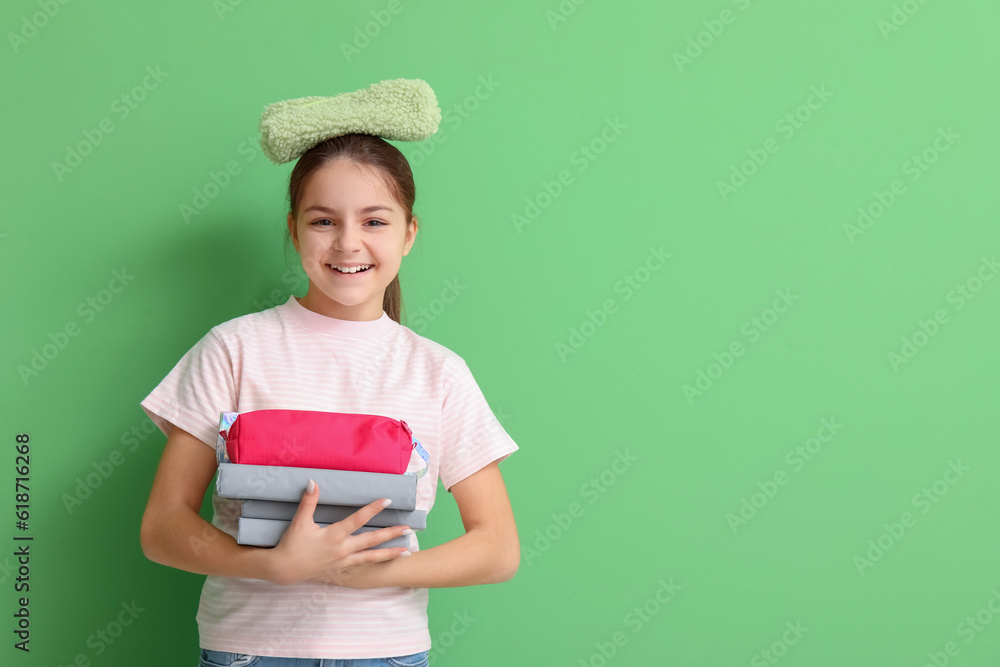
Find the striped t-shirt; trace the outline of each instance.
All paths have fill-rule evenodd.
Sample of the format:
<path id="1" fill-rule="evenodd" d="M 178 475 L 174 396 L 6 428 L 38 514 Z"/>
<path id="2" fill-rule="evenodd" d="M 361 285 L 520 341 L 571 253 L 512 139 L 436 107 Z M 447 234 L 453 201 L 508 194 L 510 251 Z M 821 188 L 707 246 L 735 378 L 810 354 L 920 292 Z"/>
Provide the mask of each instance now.
<path id="1" fill-rule="evenodd" d="M 265 409 L 292 409 L 381 415 L 405 421 L 429 455 L 429 471 L 418 479 L 416 509 L 428 511 L 429 526 L 439 476 L 446 490 L 493 461 L 501 461 L 519 448 L 496 418 L 462 357 L 391 319 L 384 311 L 378 320 L 352 321 L 332 318 L 307 309 L 292 295 L 284 304 L 217 324 L 188 351 L 140 405 L 167 437 L 175 424 L 215 449 L 221 412 L 243 412 Z M 401 587 L 357 589 L 315 582 L 284 586 L 258 579 L 206 576 L 197 614 L 201 648 L 254 655 L 338 659 L 392 657 L 431 649 L 427 615 L 428 589 Z M 213 525 L 236 539 L 241 500 L 219 498 L 212 483 Z M 425 463 L 414 451 L 408 471 L 419 470 Z M 417 534 L 410 535 L 410 551 L 419 549 Z"/>

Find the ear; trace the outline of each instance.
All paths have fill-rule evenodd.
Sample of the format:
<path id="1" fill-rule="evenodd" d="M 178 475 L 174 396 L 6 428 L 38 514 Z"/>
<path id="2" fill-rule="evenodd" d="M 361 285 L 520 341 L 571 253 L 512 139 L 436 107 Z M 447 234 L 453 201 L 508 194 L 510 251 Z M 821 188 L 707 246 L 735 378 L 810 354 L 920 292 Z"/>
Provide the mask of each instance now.
<path id="1" fill-rule="evenodd" d="M 300 252 L 299 242 L 297 235 L 297 227 L 295 219 L 292 213 L 290 211 L 287 216 L 287 225 L 289 229 L 296 251 Z"/>
<path id="2" fill-rule="evenodd" d="M 406 239 L 403 252 L 404 256 L 408 254 L 415 240 L 418 229 L 418 220 L 416 216 L 413 216 L 410 223 L 407 227 Z"/>

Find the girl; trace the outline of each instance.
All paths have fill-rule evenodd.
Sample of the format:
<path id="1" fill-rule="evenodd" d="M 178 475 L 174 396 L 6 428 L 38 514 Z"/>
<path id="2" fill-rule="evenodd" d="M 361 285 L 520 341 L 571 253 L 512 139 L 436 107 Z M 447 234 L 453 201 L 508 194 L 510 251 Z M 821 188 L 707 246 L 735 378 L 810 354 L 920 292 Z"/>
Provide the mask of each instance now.
<path id="1" fill-rule="evenodd" d="M 264 667 L 427 665 L 431 646 L 426 611 L 429 588 L 494 583 L 510 580 L 519 566 L 520 547 L 511 508 L 498 464 L 518 448 L 496 419 L 462 357 L 402 325 L 398 271 L 415 240 L 418 220 L 412 213 L 416 190 L 408 162 L 394 146 L 374 134 L 342 134 L 324 140 L 301 155 L 290 176 L 287 230 L 310 282 L 306 296 L 216 325 L 194 345 L 140 405 L 168 438 L 142 519 L 141 542 L 144 554 L 155 562 L 206 576 L 197 613 L 202 666 L 254 665 Z M 274 549 L 239 545 L 235 541 L 241 501 L 212 495 L 214 514 L 211 525 L 198 516 L 204 494 L 216 471 L 216 445 L 220 413 L 263 409 L 294 409 L 382 415 L 405 420 L 430 455 L 428 473 L 418 479 L 416 509 L 429 511 L 434 503 L 438 476 L 458 504 L 466 534 L 440 545 L 420 551 L 416 535 L 409 534 L 410 548 L 365 549 L 408 532 L 404 525 L 351 535 L 383 508 L 381 499 L 324 528 L 312 521 L 319 491 L 311 480 L 288 530 Z"/>

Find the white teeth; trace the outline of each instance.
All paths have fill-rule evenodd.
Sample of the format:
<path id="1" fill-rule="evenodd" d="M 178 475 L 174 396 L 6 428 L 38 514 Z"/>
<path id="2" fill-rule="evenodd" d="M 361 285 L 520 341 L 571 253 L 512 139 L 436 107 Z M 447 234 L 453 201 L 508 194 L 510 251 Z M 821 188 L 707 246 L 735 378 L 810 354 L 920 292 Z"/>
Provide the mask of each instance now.
<path id="1" fill-rule="evenodd" d="M 366 269 L 371 267 L 373 265 L 366 265 L 348 268 L 344 268 L 330 265 L 334 269 L 344 273 L 355 273 L 361 270 Z"/>

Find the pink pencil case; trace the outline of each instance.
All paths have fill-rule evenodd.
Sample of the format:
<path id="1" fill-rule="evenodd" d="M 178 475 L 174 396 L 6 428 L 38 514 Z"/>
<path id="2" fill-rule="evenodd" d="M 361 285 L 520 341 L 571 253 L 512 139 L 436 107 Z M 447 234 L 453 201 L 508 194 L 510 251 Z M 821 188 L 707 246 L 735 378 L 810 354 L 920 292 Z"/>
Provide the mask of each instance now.
<path id="1" fill-rule="evenodd" d="M 220 445 L 224 445 L 226 458 L 233 463 L 401 474 L 405 472 L 415 448 L 426 463 L 428 457 L 405 421 L 377 415 L 297 410 L 269 409 L 237 413 L 223 413 L 220 425 Z"/>

